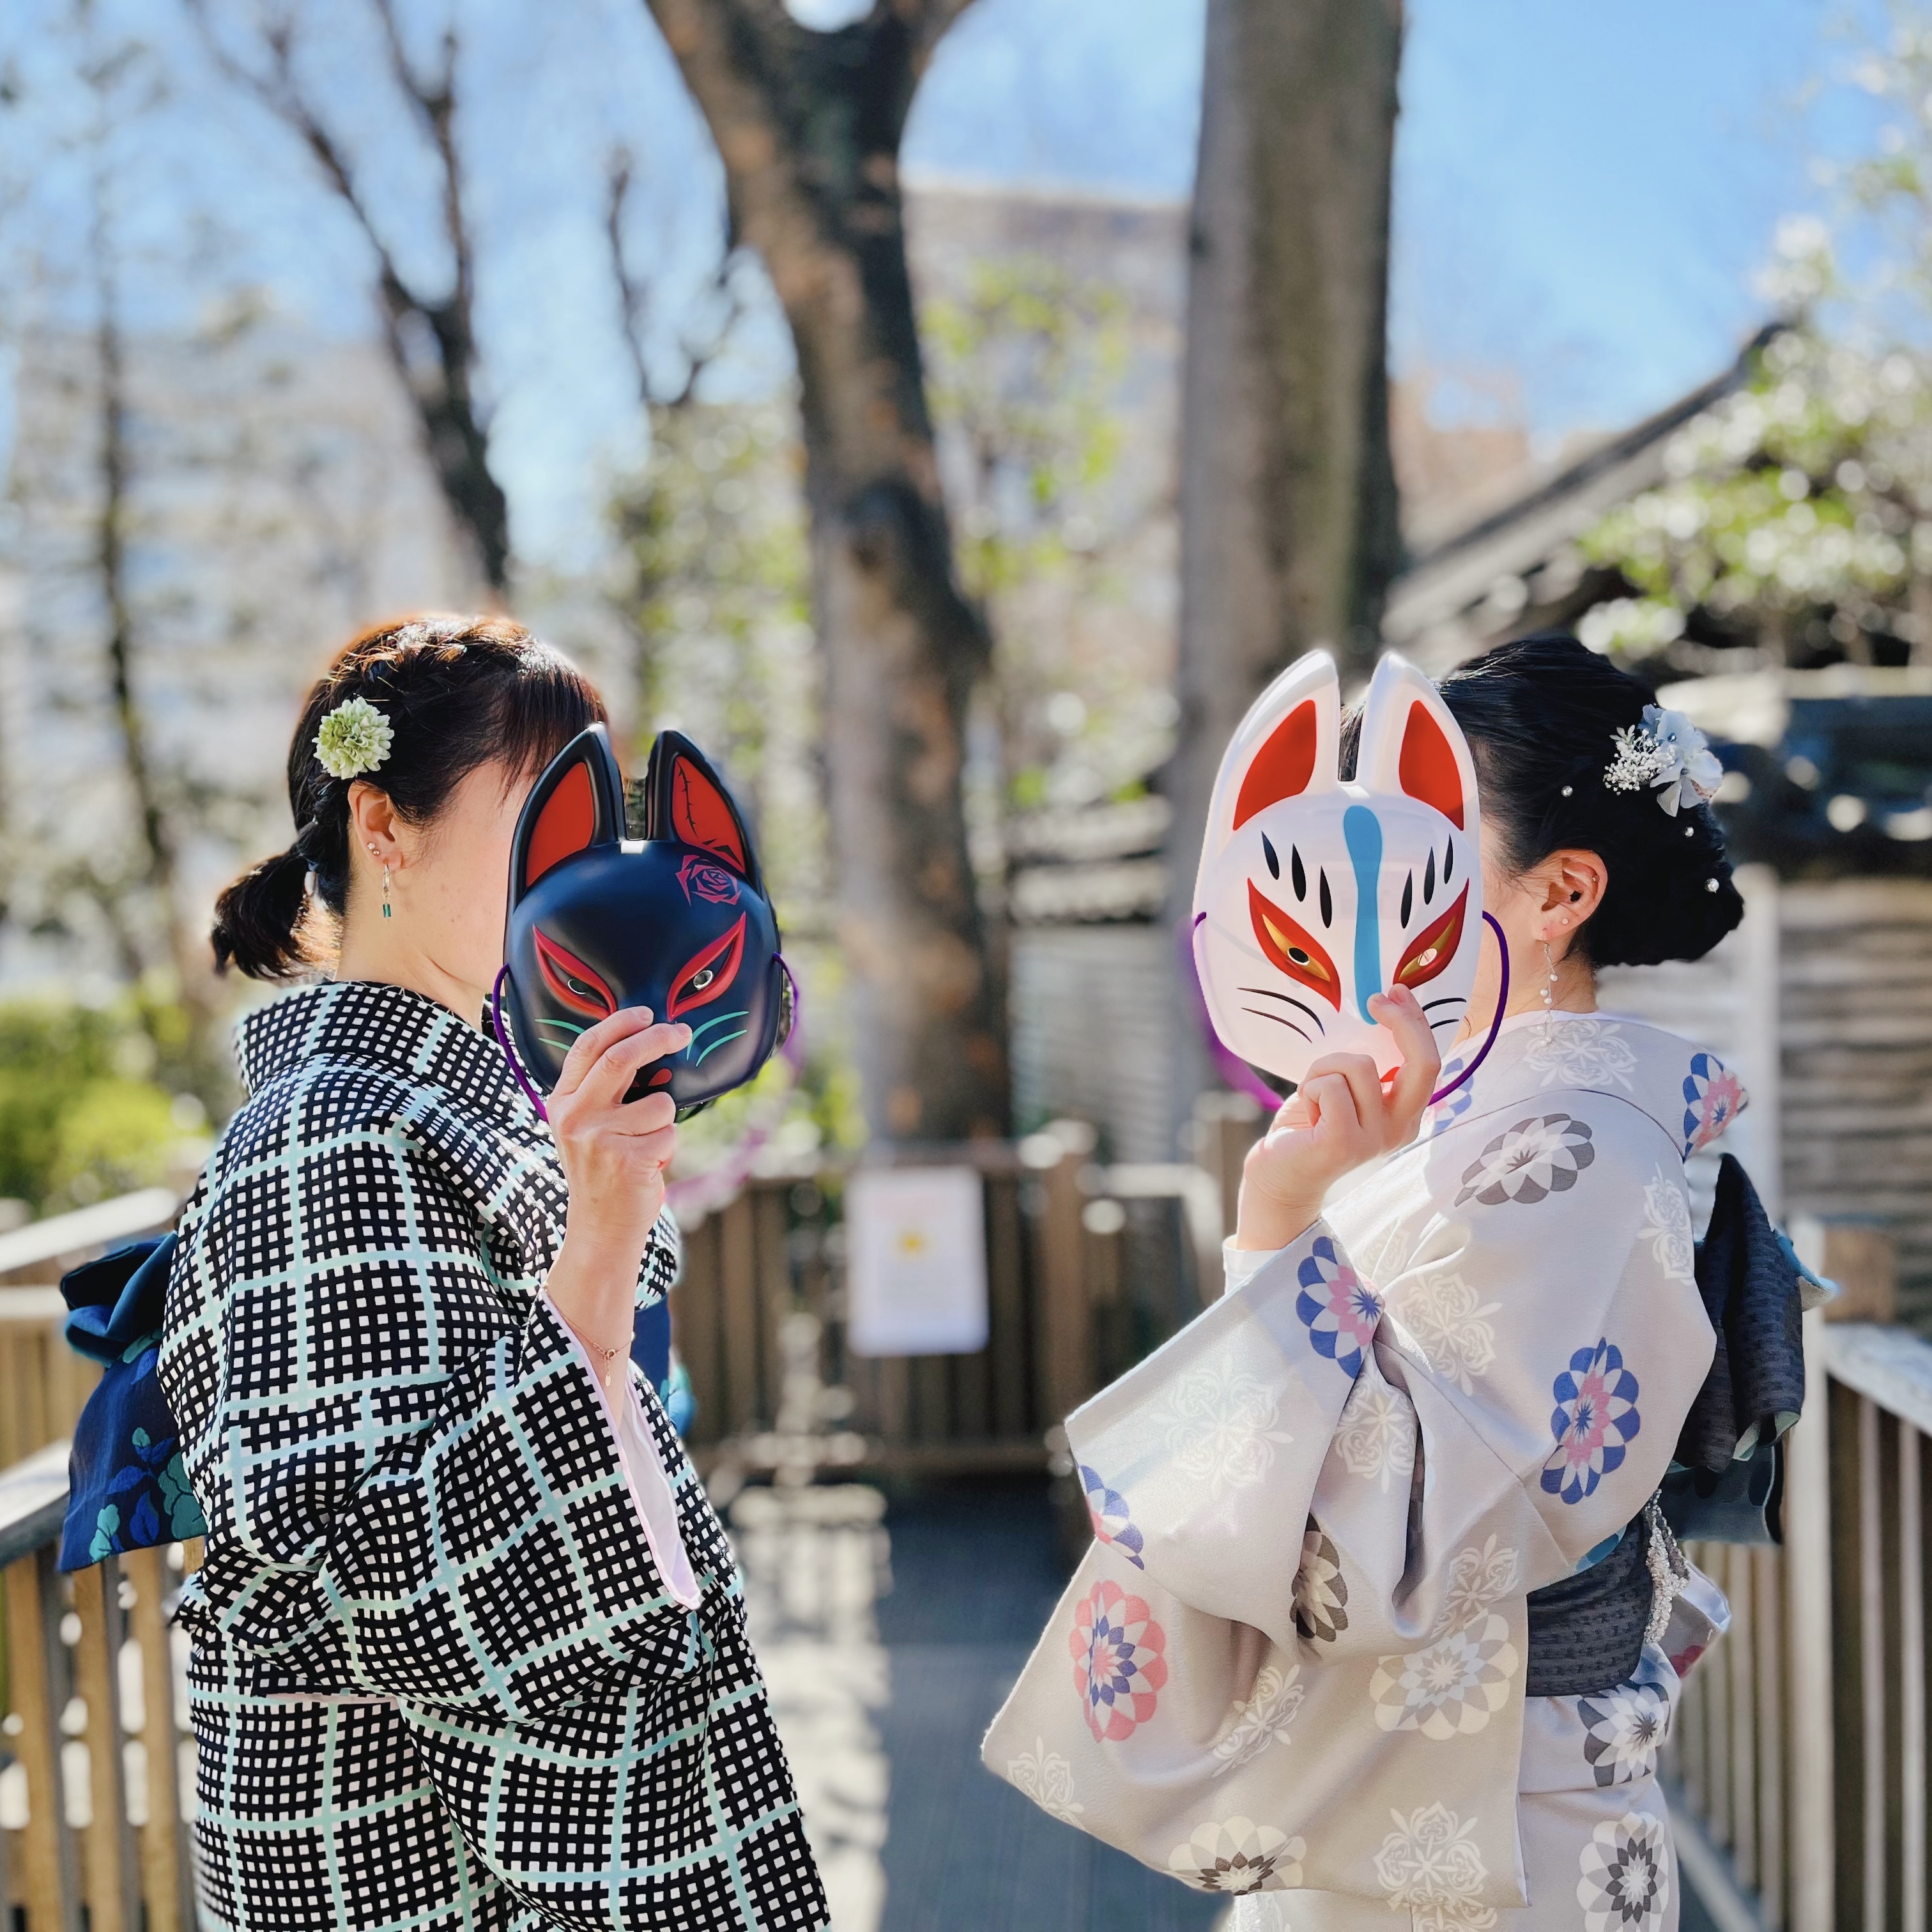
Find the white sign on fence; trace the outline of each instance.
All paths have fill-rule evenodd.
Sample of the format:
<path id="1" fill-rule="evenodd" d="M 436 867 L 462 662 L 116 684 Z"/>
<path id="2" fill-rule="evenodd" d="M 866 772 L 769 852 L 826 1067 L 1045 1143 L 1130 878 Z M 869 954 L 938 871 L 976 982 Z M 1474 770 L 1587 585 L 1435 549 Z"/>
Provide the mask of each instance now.
<path id="1" fill-rule="evenodd" d="M 988 1304 L 982 1180 L 976 1170 L 964 1167 L 862 1169 L 851 1175 L 846 1192 L 848 1346 L 860 1356 L 887 1356 L 976 1352 L 988 1346 Z"/>

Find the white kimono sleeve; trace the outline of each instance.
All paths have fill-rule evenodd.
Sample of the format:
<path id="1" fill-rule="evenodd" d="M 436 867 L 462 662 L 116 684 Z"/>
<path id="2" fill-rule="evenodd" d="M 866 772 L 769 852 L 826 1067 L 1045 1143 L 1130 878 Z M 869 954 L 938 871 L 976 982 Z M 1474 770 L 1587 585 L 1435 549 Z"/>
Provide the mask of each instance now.
<path id="1" fill-rule="evenodd" d="M 1515 1817 L 1529 1591 L 1556 1580 L 1637 1514 L 1655 1486 L 1710 1355 L 1712 1337 L 1690 1277 L 1682 1174 L 1658 1162 L 1655 1124 L 1615 1104 L 1600 1126 L 1589 1184 L 1518 1192 L 1467 1182 L 1467 1150 L 1414 1149 L 1410 1160 L 1425 1229 L 1388 1293 L 1361 1279 L 1327 1222 L 1319 1222 L 1067 1422 L 1097 1537 L 983 1747 L 985 1762 L 1054 1814 L 1201 1889 L 1335 1891 L 1400 1907 L 1432 1833 L 1456 1872 L 1457 1898 L 1477 1910 L 1525 1902 Z M 1647 1232 L 1654 1168 L 1655 1214 L 1687 1234 L 1682 1254 Z"/>

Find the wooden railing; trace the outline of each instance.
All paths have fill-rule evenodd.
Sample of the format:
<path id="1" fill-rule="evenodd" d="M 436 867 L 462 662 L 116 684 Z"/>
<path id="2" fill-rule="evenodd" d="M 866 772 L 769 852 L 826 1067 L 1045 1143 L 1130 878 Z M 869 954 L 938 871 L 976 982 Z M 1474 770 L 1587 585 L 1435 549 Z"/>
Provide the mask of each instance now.
<path id="1" fill-rule="evenodd" d="M 193 1773 L 184 1684 L 168 1617 L 192 1550 L 146 1550 L 62 1577 L 54 1564 L 68 1494 L 67 1444 L 56 1442 L 0 1475 L 0 1610 L 4 1612 L 0 1706 L 7 1714 L 0 1758 L 0 1895 L 10 1924 L 42 1932 L 172 1932 L 194 1925 L 190 1826 Z"/>
<path id="2" fill-rule="evenodd" d="M 685 1270 L 671 1301 L 674 1338 L 698 1401 L 689 1440 L 698 1467 L 712 1478 L 724 1462 L 749 1471 L 784 1466 L 812 1434 L 816 1463 L 908 1475 L 1051 1466 L 1060 1418 L 1178 1328 L 1219 1292 L 1226 1160 L 1238 1158 L 1256 1129 L 1250 1115 L 1206 1123 L 1198 1134 L 1202 1164 L 1098 1165 L 1091 1129 L 1067 1120 L 1014 1144 L 990 1142 L 920 1151 L 920 1161 L 973 1166 L 984 1180 L 989 1340 L 976 1354 L 868 1359 L 847 1346 L 842 1198 L 851 1164 L 820 1161 L 755 1175 L 733 1199 L 684 1226 Z"/>
<path id="3" fill-rule="evenodd" d="M 1680 1865 L 1726 1931 L 1926 1932 L 1928 1900 L 1926 1594 L 1932 1478 L 1925 1461 L 1932 1426 L 1932 1345 L 1912 1331 L 1877 1324 L 1826 1321 L 1821 1311 L 1806 1316 L 1810 1403 L 1788 1440 L 1783 1549 L 1692 1548 L 1690 1553 L 1726 1588 L 1733 1610 L 1732 1630 L 1690 1676 L 1665 1769 L 1672 1782 Z"/>
<path id="4" fill-rule="evenodd" d="M 168 1932 L 195 1924 L 184 1810 L 191 1814 L 191 1747 L 169 1614 L 192 1550 L 145 1550 L 62 1577 L 55 1564 L 68 1493 L 68 1435 L 98 1375 L 97 1366 L 68 1348 L 59 1330 L 66 1311 L 55 1282 L 64 1270 L 118 1242 L 166 1226 L 178 1204 L 171 1190 L 156 1188 L 34 1223 L 0 1238 L 0 1908 L 7 1924 L 44 1932 Z"/>

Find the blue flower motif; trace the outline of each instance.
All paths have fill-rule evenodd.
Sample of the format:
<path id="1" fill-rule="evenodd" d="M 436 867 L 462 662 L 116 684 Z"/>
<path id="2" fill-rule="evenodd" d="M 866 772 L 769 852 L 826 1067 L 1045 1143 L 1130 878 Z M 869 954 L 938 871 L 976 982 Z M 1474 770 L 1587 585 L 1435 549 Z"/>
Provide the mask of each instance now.
<path id="1" fill-rule="evenodd" d="M 1078 1466 L 1097 1541 L 1117 1547 L 1135 1567 L 1145 1569 L 1141 1553 L 1144 1546 L 1142 1533 L 1130 1521 L 1127 1502 L 1121 1495 L 1108 1487 L 1100 1474 L 1085 1465 Z"/>
<path id="2" fill-rule="evenodd" d="M 1364 1351 L 1371 1342 L 1382 1311 L 1381 1298 L 1338 1254 L 1331 1240 L 1318 1236 L 1297 1273 L 1302 1287 L 1296 1304 L 1298 1316 L 1309 1330 L 1316 1352 L 1333 1360 L 1352 1378 L 1362 1370 Z"/>
<path id="3" fill-rule="evenodd" d="M 1626 1444 L 1638 1434 L 1642 1424 L 1636 1405 L 1640 1390 L 1637 1378 L 1624 1366 L 1621 1352 L 1606 1339 L 1572 1354 L 1568 1370 L 1556 1378 L 1552 1389 L 1556 1404 L 1551 1424 L 1556 1447 L 1540 1472 L 1541 1489 L 1571 1505 L 1594 1493 L 1603 1476 L 1617 1469 L 1626 1457 Z"/>

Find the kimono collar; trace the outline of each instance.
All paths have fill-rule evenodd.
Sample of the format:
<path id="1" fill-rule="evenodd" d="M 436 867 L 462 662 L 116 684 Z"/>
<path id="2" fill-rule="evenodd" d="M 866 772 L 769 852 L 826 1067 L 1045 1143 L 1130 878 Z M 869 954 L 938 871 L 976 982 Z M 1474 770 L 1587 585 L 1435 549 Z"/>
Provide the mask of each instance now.
<path id="1" fill-rule="evenodd" d="M 304 1060 L 322 1056 L 385 1068 L 418 1084 L 438 1086 L 482 1110 L 520 1117 L 531 1110 L 513 1084 L 502 1052 L 494 1041 L 447 1008 L 414 991 L 386 982 L 346 980 L 306 987 L 248 1014 L 237 1028 L 237 1052 L 242 1080 L 250 1094 Z"/>
<path id="2" fill-rule="evenodd" d="M 1550 1089 L 1593 1091 L 1625 1100 L 1654 1120 L 1685 1158 L 1717 1138 L 1748 1102 L 1739 1081 L 1713 1053 L 1662 1028 L 1612 1012 L 1520 1014 L 1504 1022 L 1491 1054 L 1469 1082 L 1432 1108 L 1425 1119 L 1426 1136 L 1494 1110 L 1528 1102 Z M 1453 1079 L 1480 1044 L 1468 1040 L 1445 1059 L 1442 1079 Z"/>

